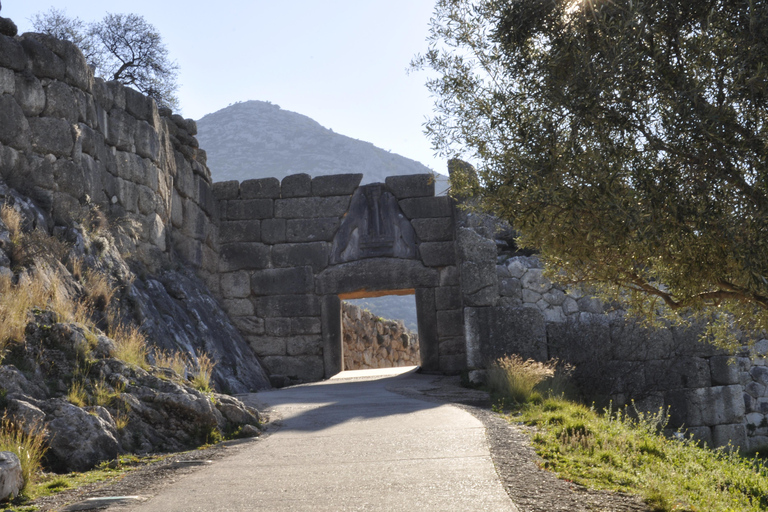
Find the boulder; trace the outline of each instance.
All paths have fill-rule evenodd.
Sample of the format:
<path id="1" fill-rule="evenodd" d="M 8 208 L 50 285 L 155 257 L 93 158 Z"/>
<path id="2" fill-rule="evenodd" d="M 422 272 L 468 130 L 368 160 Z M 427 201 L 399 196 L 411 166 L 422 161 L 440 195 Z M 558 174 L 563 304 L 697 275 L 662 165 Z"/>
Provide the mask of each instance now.
<path id="1" fill-rule="evenodd" d="M 101 461 L 114 459 L 120 450 L 120 444 L 117 439 L 117 434 L 114 424 L 110 424 L 97 414 L 90 414 L 84 410 L 71 404 L 63 399 L 51 399 L 44 403 L 43 408 L 46 413 L 49 446 L 48 459 L 52 468 L 58 471 L 85 471 L 92 468 Z"/>
<path id="2" fill-rule="evenodd" d="M 24 485 L 21 463 L 19 459 L 13 452 L 3 451 L 0 454 L 0 502 L 17 496 Z"/>

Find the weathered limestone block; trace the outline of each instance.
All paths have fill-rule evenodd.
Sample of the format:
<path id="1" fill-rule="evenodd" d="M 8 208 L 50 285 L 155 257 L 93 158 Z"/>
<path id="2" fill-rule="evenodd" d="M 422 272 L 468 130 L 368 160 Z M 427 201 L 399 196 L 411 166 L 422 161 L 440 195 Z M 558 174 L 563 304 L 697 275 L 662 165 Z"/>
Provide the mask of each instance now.
<path id="1" fill-rule="evenodd" d="M 320 303 L 320 299 L 314 295 L 272 295 L 253 299 L 257 315 L 264 318 L 273 317 L 294 317 L 319 316 L 321 312 Z"/>
<path id="2" fill-rule="evenodd" d="M 72 86 L 87 92 L 91 90 L 93 79 L 93 73 L 81 52 L 73 43 L 45 34 L 24 34 L 22 38 L 30 37 L 34 39 L 56 55 L 62 62 L 64 66 L 64 70 L 63 81 Z M 49 77 L 61 80 L 63 78 L 53 77 Z"/>
<path id="3" fill-rule="evenodd" d="M 446 310 L 451 310 L 460 309 L 462 304 L 461 301 L 461 292 L 459 286 L 441 286 L 435 289 L 435 302 L 437 311 Z"/>
<path id="4" fill-rule="evenodd" d="M 425 242 L 444 242 L 453 240 L 454 236 L 454 227 L 453 218 L 449 217 L 439 217 L 435 218 L 420 218 L 414 219 L 411 223 L 420 241 Z"/>
<path id="5" fill-rule="evenodd" d="M 21 463 L 17 455 L 8 451 L 2 451 L 0 454 L 0 501 L 2 501 L 13 498 L 18 495 L 24 485 Z"/>
<path id="6" fill-rule="evenodd" d="M 250 283 L 252 293 L 257 296 L 266 295 L 278 295 L 301 294 L 311 293 L 314 287 L 312 267 L 308 266 L 302 267 L 266 269 L 255 272 L 252 275 Z"/>
<path id="7" fill-rule="evenodd" d="M 172 224 L 174 228 L 180 228 L 183 224 L 183 200 L 176 190 L 174 189 L 172 193 L 171 214 L 171 218 Z"/>
<path id="8" fill-rule="evenodd" d="M 459 336 L 463 336 L 464 332 L 463 325 L 463 311 L 459 309 L 455 310 L 437 311 L 437 326 L 438 334 L 441 338 L 446 337 Z"/>
<path id="9" fill-rule="evenodd" d="M 208 217 L 206 215 L 194 201 L 188 199 L 183 201 L 184 209 L 184 214 L 182 228 L 182 233 L 186 236 L 202 241 L 205 240 L 206 234 L 206 228 L 209 221 Z"/>
<path id="10" fill-rule="evenodd" d="M 326 197 L 304 197 L 284 199 L 275 199 L 275 205 L 274 214 L 276 218 L 297 219 L 301 218 L 334 217 L 341 217 L 347 211 L 350 201 L 350 196 L 328 196 Z"/>
<path id="11" fill-rule="evenodd" d="M 307 355 L 303 356 L 267 356 L 262 358 L 262 362 L 270 376 L 279 375 L 287 377 L 293 380 L 305 382 L 308 381 L 316 381 L 322 379 L 324 375 L 324 371 L 323 360 L 321 356 Z"/>
<path id="12" fill-rule="evenodd" d="M 152 122 L 154 118 L 153 113 L 156 109 L 156 104 L 154 99 L 141 93 L 129 87 L 125 87 L 123 92 L 125 100 L 125 110 L 132 116 L 138 120 L 149 122 Z"/>
<path id="13" fill-rule="evenodd" d="M 460 276 L 459 269 L 455 266 L 450 266 L 448 267 L 444 267 L 439 269 L 439 286 L 460 286 Z"/>
<path id="14" fill-rule="evenodd" d="M 315 335 L 313 336 L 293 336 L 287 339 L 287 352 L 289 356 L 322 355 L 322 350 L 323 342 L 322 337 Z"/>
<path id="15" fill-rule="evenodd" d="M 300 197 L 305 197 L 310 195 L 312 191 L 312 180 L 311 176 L 305 173 L 301 173 L 284 177 L 281 183 L 281 197 L 285 198 Z"/>
<path id="16" fill-rule="evenodd" d="M 5 68 L 0 66 L 0 95 L 4 94 L 8 94 L 13 96 L 15 91 L 15 73 L 10 69 Z"/>
<path id="17" fill-rule="evenodd" d="M 44 88 L 46 100 L 42 115 L 46 117 L 63 118 L 71 124 L 76 124 L 79 120 L 79 111 L 72 89 L 66 84 L 62 82 L 53 80 Z"/>
<path id="18" fill-rule="evenodd" d="M 714 356 L 709 359 L 711 374 L 712 385 L 724 385 L 739 384 L 739 368 L 732 356 Z"/>
<path id="19" fill-rule="evenodd" d="M 221 284 L 220 287 L 221 293 L 224 298 L 246 298 L 250 296 L 250 278 L 247 272 L 241 271 L 242 272 L 237 272 L 222 274 L 220 280 Z"/>
<path id="20" fill-rule="evenodd" d="M 442 267 L 456 264 L 455 246 L 453 242 L 422 242 L 419 246 L 419 251 L 423 262 L 426 266 L 433 267 Z"/>
<path id="21" fill-rule="evenodd" d="M 258 270 L 270 267 L 270 257 L 272 250 L 270 246 L 260 243 L 237 242 L 223 245 L 220 250 L 220 271 L 225 272 L 241 270 Z"/>
<path id="22" fill-rule="evenodd" d="M 748 446 L 746 428 L 744 424 L 729 424 L 727 425 L 715 425 L 712 429 L 713 444 L 717 447 L 730 445 L 736 447 L 744 447 Z"/>
<path id="23" fill-rule="evenodd" d="M 58 80 L 64 80 L 66 73 L 66 66 L 61 58 L 60 58 L 40 41 L 48 36 L 42 34 L 26 33 L 19 37 L 19 40 L 28 60 L 28 65 L 30 70 L 35 76 L 43 78 L 50 78 Z"/>
<path id="24" fill-rule="evenodd" d="M 264 323 L 266 336 L 289 336 L 291 333 L 291 319 L 278 317 L 279 318 L 266 318 Z"/>
<path id="25" fill-rule="evenodd" d="M 253 303 L 247 299 L 226 299 L 222 302 L 224 308 L 230 316 L 240 317 L 245 316 L 253 316 L 255 313 L 255 309 Z"/>
<path id="26" fill-rule="evenodd" d="M 106 86 L 112 99 L 112 107 L 124 111 L 126 107 L 126 90 L 127 88 L 117 81 L 112 80 L 105 83 Z"/>
<path id="27" fill-rule="evenodd" d="M 292 334 L 321 334 L 321 319 L 318 317 L 295 317 L 291 319 L 291 330 Z"/>
<path id="28" fill-rule="evenodd" d="M 250 220 L 248 221 L 224 221 L 220 222 L 220 239 L 222 243 L 239 242 L 258 242 L 262 241 L 261 236 L 261 222 L 258 220 Z"/>
<path id="29" fill-rule="evenodd" d="M 136 184 L 130 181 L 119 178 L 116 179 L 117 187 L 116 195 L 119 203 L 129 212 L 134 213 L 138 212 L 138 188 Z"/>
<path id="30" fill-rule="evenodd" d="M 261 224 L 261 237 L 263 242 L 270 244 L 286 243 L 286 219 L 264 219 Z"/>
<path id="31" fill-rule="evenodd" d="M 0 35 L 0 67 L 8 68 L 16 71 L 20 71 L 25 69 L 27 65 L 27 60 L 24 49 L 18 41 L 12 37 L 8 37 L 4 35 Z"/>
<path id="32" fill-rule="evenodd" d="M 613 343 L 614 351 L 613 358 L 619 360 L 654 360 L 670 358 L 675 354 L 673 340 L 671 331 L 667 329 L 647 329 L 622 318 L 611 322 L 611 339 Z"/>
<path id="33" fill-rule="evenodd" d="M 85 178 L 83 174 L 83 168 L 74 164 L 71 160 L 62 158 L 55 161 L 52 166 L 53 172 L 53 177 L 59 191 L 70 195 L 74 198 L 79 199 L 85 192 Z"/>
<path id="34" fill-rule="evenodd" d="M 745 412 L 745 405 L 743 397 L 742 387 L 738 385 L 671 391 L 666 394 L 666 403 L 670 404 L 670 425 L 673 429 L 682 424 L 690 426 L 710 426 L 743 423 Z"/>
<path id="35" fill-rule="evenodd" d="M 226 205 L 222 216 L 228 220 L 242 220 L 267 219 L 272 217 L 273 213 L 273 199 L 254 199 L 242 200 L 232 200 L 226 201 Z"/>
<path id="36" fill-rule="evenodd" d="M 246 336 L 253 335 L 261 335 L 265 334 L 265 330 L 264 319 L 253 316 L 237 317 L 232 316 L 232 322 L 237 328 L 239 332 Z"/>
<path id="37" fill-rule="evenodd" d="M 240 199 L 247 199 L 266 198 L 275 199 L 280 197 L 280 182 L 275 178 L 265 178 L 261 179 L 244 180 L 240 185 Z"/>
<path id="38" fill-rule="evenodd" d="M 275 245 L 272 250 L 272 259 L 274 266 L 278 268 L 311 266 L 315 272 L 320 272 L 328 266 L 328 257 L 330 244 L 326 242 L 311 242 L 307 243 L 299 243 Z"/>
<path id="39" fill-rule="evenodd" d="M 313 196 L 334 196 L 351 195 L 359 185 L 364 174 L 337 174 L 339 175 L 319 176 L 312 178 L 311 185 L 311 192 Z"/>
<path id="40" fill-rule="evenodd" d="M 330 267 L 317 276 L 316 283 L 316 292 L 323 295 L 328 294 L 348 293 L 356 291 L 401 290 L 416 287 L 434 287 L 438 285 L 438 273 L 435 269 L 426 267 L 417 261 L 391 258 L 371 258 L 342 264 Z"/>
<path id="41" fill-rule="evenodd" d="M 419 218 L 452 217 L 452 205 L 450 197 L 446 196 L 439 196 L 437 197 L 424 197 L 403 199 L 399 201 L 399 205 L 406 217 L 412 220 Z"/>
<path id="42" fill-rule="evenodd" d="M 289 242 L 295 242 L 332 241 L 339 227 L 340 222 L 337 216 L 329 218 L 303 219 L 290 219 L 286 221 L 286 240 Z"/>
<path id="43" fill-rule="evenodd" d="M 137 185 L 138 193 L 138 208 L 140 213 L 144 215 L 149 215 L 154 213 L 158 207 L 157 194 L 148 187 L 144 185 Z"/>
<path id="44" fill-rule="evenodd" d="M 473 261 L 465 261 L 460 265 L 461 275 L 461 285 L 464 304 L 468 306 L 489 306 L 494 305 L 499 295 L 498 290 L 498 282 L 495 270 L 495 264 L 491 262 L 483 262 L 477 263 Z"/>
<path id="45" fill-rule="evenodd" d="M 31 135 L 32 147 L 35 152 L 42 154 L 52 154 L 58 157 L 71 156 L 74 145 L 74 141 L 72 125 L 63 119 L 51 118 L 29 118 L 28 121 Z"/>
<path id="46" fill-rule="evenodd" d="M 414 174 L 416 175 L 388 176 L 385 180 L 385 184 L 390 191 L 394 194 L 397 199 L 401 199 L 419 197 L 430 197 L 435 195 L 435 179 L 433 175 L 429 174 Z"/>
<path id="47" fill-rule="evenodd" d="M 107 143 L 122 151 L 133 153 L 135 150 L 135 137 L 138 123 L 136 119 L 128 114 L 123 110 L 119 108 L 113 108 L 109 113 L 107 129 L 105 134 Z"/>
<path id="48" fill-rule="evenodd" d="M 29 142 L 30 126 L 21 108 L 11 95 L 0 95 L 0 143 L 23 151 L 29 147 Z"/>
<path id="49" fill-rule="evenodd" d="M 153 162 L 158 162 L 160 151 L 160 137 L 154 128 L 147 121 L 139 121 L 135 126 L 135 133 L 134 137 L 135 149 L 139 156 L 150 159 Z"/>
<path id="50" fill-rule="evenodd" d="M 464 315 L 465 337 L 467 349 L 467 362 L 470 367 L 484 367 L 491 361 L 508 354 L 518 354 L 522 357 L 543 361 L 547 360 L 547 338 L 544 317 L 538 309 L 493 307 L 464 307 Z"/>
<path id="51" fill-rule="evenodd" d="M 220 201 L 231 199 L 237 199 L 239 196 L 239 182 L 235 180 L 226 181 L 213 183 L 213 193 L 216 199 Z"/>

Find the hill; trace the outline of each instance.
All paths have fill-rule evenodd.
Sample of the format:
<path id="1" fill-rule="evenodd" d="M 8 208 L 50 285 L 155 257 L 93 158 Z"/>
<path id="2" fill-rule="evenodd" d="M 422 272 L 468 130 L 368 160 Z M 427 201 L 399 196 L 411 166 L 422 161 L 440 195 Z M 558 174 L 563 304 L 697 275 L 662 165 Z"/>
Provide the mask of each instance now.
<path id="1" fill-rule="evenodd" d="M 290 174 L 307 173 L 313 176 L 346 173 L 364 173 L 363 183 L 383 182 L 387 176 L 428 173 L 433 172 L 421 163 L 379 148 L 370 143 L 333 132 L 306 116 L 282 109 L 277 105 L 262 101 L 248 101 L 234 104 L 197 120 L 199 144 L 208 154 L 208 163 L 214 181 L 243 180 L 264 177 L 276 177 L 280 179 Z M 441 178 L 437 191 L 445 190 L 445 176 Z"/>

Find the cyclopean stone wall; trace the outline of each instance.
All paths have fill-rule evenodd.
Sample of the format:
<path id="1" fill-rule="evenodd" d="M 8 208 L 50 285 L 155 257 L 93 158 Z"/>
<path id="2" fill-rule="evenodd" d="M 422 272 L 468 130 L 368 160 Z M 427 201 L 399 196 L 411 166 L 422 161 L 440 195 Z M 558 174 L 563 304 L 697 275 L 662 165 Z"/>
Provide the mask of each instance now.
<path id="1" fill-rule="evenodd" d="M 415 294 L 422 366 L 426 371 L 459 372 L 465 365 L 462 319 L 458 273 L 455 266 L 453 207 L 450 197 L 435 197 L 432 175 L 389 177 L 385 183 L 360 186 L 361 174 L 314 177 L 300 174 L 286 177 L 280 182 L 273 178 L 214 184 L 214 191 L 220 205 L 220 288 L 224 305 L 278 385 L 296 381 L 317 380 L 337 373 L 343 369 L 341 326 L 341 299 L 387 294 Z"/>
<path id="2" fill-rule="evenodd" d="M 342 301 L 342 317 L 344 370 L 353 370 L 407 366 L 416 366 L 420 364 L 418 335 L 405 327 L 402 321 L 389 320 L 378 317 L 370 311 Z"/>
<path id="3" fill-rule="evenodd" d="M 124 248 L 154 271 L 172 260 L 172 248 L 184 259 L 194 264 L 205 278 L 217 271 L 215 203 L 210 192 L 211 180 L 204 153 L 195 140 L 196 124 L 166 110 L 158 110 L 153 100 L 130 88 L 94 77 L 81 52 L 72 44 L 46 35 L 29 33 L 15 38 L 0 35 L 0 171 L 4 180 L 35 200 L 57 224 L 77 219 L 89 205 L 96 205 L 122 227 Z"/>
<path id="4" fill-rule="evenodd" d="M 464 259 L 459 262 L 463 278 L 468 275 L 473 286 L 463 286 L 468 368 L 485 368 L 494 358 L 513 353 L 538 360 L 556 358 L 575 364 L 574 380 L 584 397 L 603 405 L 612 402 L 614 407 L 635 404 L 638 410 L 653 411 L 669 407 L 670 416 L 669 427 L 673 429 L 683 427 L 693 436 L 715 446 L 733 444 L 749 450 L 768 447 L 768 370 L 762 357 L 768 350 L 768 341 L 758 342 L 750 359 L 746 353 L 733 356 L 699 341 L 701 332 L 694 329 L 651 329 L 642 327 L 625 315 L 624 311 L 610 308 L 582 291 L 553 285 L 544 275 L 537 256 L 511 255 L 496 250 L 502 244 L 493 237 L 500 224 L 481 216 L 464 215 L 457 223 L 458 254 Z"/>

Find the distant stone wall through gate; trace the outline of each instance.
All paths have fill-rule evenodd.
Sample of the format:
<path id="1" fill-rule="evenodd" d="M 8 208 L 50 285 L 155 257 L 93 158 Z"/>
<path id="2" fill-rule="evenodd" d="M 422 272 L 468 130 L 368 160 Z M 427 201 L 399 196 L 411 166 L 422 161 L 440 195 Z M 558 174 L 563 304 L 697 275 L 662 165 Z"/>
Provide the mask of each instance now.
<path id="1" fill-rule="evenodd" d="M 300 174 L 284 178 L 281 182 L 273 178 L 214 184 L 214 194 L 219 202 L 220 290 L 225 308 L 249 341 L 276 385 L 327 378 L 343 370 L 341 319 L 341 300 L 389 294 L 415 294 L 422 369 L 432 372 L 456 373 L 466 368 L 462 305 L 456 261 L 454 207 L 450 197 L 434 195 L 434 181 L 432 175 L 390 176 L 385 183 L 360 186 L 361 174 L 312 177 Z"/>

